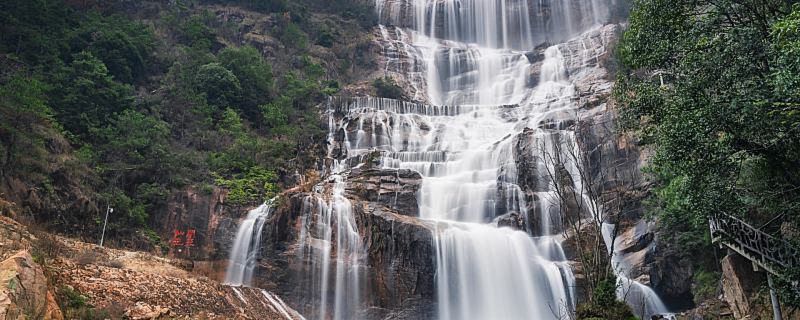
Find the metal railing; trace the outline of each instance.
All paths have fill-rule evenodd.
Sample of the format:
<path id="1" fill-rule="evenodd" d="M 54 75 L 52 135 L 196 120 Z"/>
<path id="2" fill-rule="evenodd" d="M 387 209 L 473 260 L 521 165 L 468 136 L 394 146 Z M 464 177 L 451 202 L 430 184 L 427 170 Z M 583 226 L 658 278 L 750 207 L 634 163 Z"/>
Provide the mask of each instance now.
<path id="1" fill-rule="evenodd" d="M 785 240 L 777 238 L 763 232 L 735 217 L 720 212 L 711 216 L 709 220 L 712 241 L 726 246 L 752 261 L 765 270 L 780 277 L 780 270 L 800 267 L 800 251 Z"/>

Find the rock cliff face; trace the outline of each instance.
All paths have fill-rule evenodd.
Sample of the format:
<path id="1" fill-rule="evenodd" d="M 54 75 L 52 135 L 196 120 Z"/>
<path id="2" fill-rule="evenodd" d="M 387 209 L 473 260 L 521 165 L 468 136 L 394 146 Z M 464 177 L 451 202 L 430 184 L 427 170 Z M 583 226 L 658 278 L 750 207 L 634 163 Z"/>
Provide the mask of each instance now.
<path id="1" fill-rule="evenodd" d="M 168 256 L 192 261 L 190 268 L 195 272 L 219 281 L 223 280 L 228 261 L 228 255 L 232 249 L 239 223 L 239 219 L 243 217 L 246 212 L 243 208 L 233 207 L 226 204 L 226 191 L 216 187 L 211 187 L 206 190 L 199 190 L 192 188 L 173 194 L 166 207 L 154 215 L 157 221 L 163 221 L 156 230 L 160 236 L 164 246 L 161 250 L 167 250 Z M 188 233 L 192 229 L 191 243 L 187 248 Z"/>
<path id="2" fill-rule="evenodd" d="M 360 313 L 361 317 L 370 318 L 417 319 L 433 317 L 435 308 L 434 274 L 436 269 L 432 230 L 436 227 L 431 223 L 415 218 L 417 209 L 414 196 L 419 184 L 419 175 L 410 171 L 365 169 L 352 171 L 345 189 L 352 204 L 353 214 L 358 233 L 363 235 L 363 282 L 359 288 L 368 300 L 362 302 L 362 306 L 371 306 Z M 310 235 L 303 233 L 316 228 L 303 228 L 309 220 L 320 214 L 315 201 L 331 196 L 324 191 L 332 188 L 333 181 L 316 186 L 321 192 L 298 193 L 286 195 L 284 202 L 269 219 L 264 231 L 264 240 L 256 283 L 258 287 L 269 288 L 284 297 L 306 315 L 314 315 L 318 312 L 320 295 L 332 295 L 332 292 L 324 292 L 314 280 L 315 266 L 323 263 L 324 256 L 318 234 Z"/>

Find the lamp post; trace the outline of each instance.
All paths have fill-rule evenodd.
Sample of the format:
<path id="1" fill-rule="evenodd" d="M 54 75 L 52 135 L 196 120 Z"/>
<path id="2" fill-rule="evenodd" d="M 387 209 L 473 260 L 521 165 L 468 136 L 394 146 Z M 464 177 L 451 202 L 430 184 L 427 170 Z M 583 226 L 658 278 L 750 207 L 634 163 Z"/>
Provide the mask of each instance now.
<path id="1" fill-rule="evenodd" d="M 110 207 L 110 203 L 108 206 L 107 204 L 107 209 L 105 217 L 104 225 L 103 226 L 102 233 L 99 245 L 102 247 L 104 242 L 104 237 L 107 224 L 109 215 L 109 213 L 112 213 L 114 209 Z"/>

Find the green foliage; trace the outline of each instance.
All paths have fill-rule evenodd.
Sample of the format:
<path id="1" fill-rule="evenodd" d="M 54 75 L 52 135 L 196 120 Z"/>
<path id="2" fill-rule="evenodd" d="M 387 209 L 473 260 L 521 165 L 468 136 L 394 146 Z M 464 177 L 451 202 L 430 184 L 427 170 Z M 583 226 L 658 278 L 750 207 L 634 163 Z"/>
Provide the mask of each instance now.
<path id="1" fill-rule="evenodd" d="M 283 176 L 313 165 L 324 133 L 317 107 L 326 97 L 340 91 L 340 82 L 329 78 L 327 69 L 310 55 L 309 33 L 317 44 L 329 47 L 341 45 L 334 41 L 340 19 L 321 21 L 307 10 L 312 8 L 341 14 L 367 6 L 336 0 L 336 5 L 319 1 L 252 0 L 178 1 L 140 23 L 130 19 L 129 11 L 114 11 L 121 7 L 100 5 L 91 9 L 74 2 L 34 0 L 13 0 L 0 2 L 0 66 L 0 175 L 24 181 L 39 193 L 61 196 L 73 192 L 103 209 L 108 202 L 115 210 L 108 222 L 112 243 L 160 246 L 148 232 L 154 226 L 150 215 L 161 210 L 174 192 L 192 184 L 211 191 L 213 183 L 222 183 L 239 203 L 256 203 L 277 190 Z M 274 29 L 271 36 L 282 41 L 277 51 L 269 53 L 280 76 L 273 79 L 273 69 L 259 50 L 249 46 L 225 47 L 243 40 L 237 29 L 197 4 L 233 4 L 264 12 L 273 12 Z M 84 229 L 65 227 L 63 232 L 94 236 L 99 230 L 104 212 L 92 212 L 93 216 L 66 214 L 58 204 L 73 202 L 58 197 L 43 199 L 48 211 L 40 219 L 64 226 L 82 225 Z"/>
<path id="2" fill-rule="evenodd" d="M 61 302 L 61 307 L 64 309 L 79 309 L 87 306 L 86 297 L 82 295 L 78 292 L 71 288 L 66 286 L 61 288 L 57 291 Z"/>
<path id="3" fill-rule="evenodd" d="M 691 1 L 635 0 L 628 28 L 620 44 L 618 54 L 622 66 L 615 94 L 621 105 L 623 128 L 637 133 L 655 152 L 651 160 L 650 171 L 656 179 L 656 189 L 649 202 L 650 210 L 662 220 L 662 227 L 669 230 L 665 240 L 680 246 L 688 256 L 711 250 L 707 235 L 707 216 L 720 211 L 738 216 L 755 225 L 761 225 L 785 213 L 785 221 L 798 225 L 800 204 L 800 104 L 797 88 L 800 83 L 800 37 L 797 32 L 800 25 L 800 6 L 779 0 L 716 1 L 711 3 Z M 773 225 L 763 231 L 778 233 Z M 699 283 L 710 279 L 705 276 L 697 279 Z"/>
<path id="4" fill-rule="evenodd" d="M 191 16 L 176 28 L 182 42 L 187 45 L 197 50 L 210 50 L 213 43 L 215 42 L 216 36 L 213 30 L 208 26 L 206 22 L 209 18 L 210 13 L 206 13 L 206 16 L 196 15 Z"/>
<path id="5" fill-rule="evenodd" d="M 288 116 L 291 112 L 292 104 L 291 98 L 286 96 L 282 96 L 267 105 L 262 106 L 262 112 L 266 126 L 277 133 L 286 133 L 286 127 L 289 122 Z"/>
<path id="6" fill-rule="evenodd" d="M 231 204 L 240 206 L 251 205 L 268 198 L 272 198 L 278 189 L 275 184 L 276 178 L 275 174 L 272 172 L 260 167 L 252 167 L 244 173 L 239 175 L 235 178 L 227 179 L 220 177 L 215 178 L 217 184 L 229 190 L 227 199 Z"/>
<path id="7" fill-rule="evenodd" d="M 209 104 L 219 107 L 225 107 L 233 105 L 239 102 L 242 89 L 239 80 L 235 74 L 218 63 L 210 63 L 200 67 L 197 72 L 195 79 L 196 90 L 201 93 L 205 94 Z"/>
<path id="8" fill-rule="evenodd" d="M 131 108 L 133 101 L 131 87 L 114 81 L 103 62 L 96 58 L 90 52 L 84 51 L 74 55 L 70 64 L 63 68 L 56 76 L 56 83 L 50 91 L 53 106 L 56 112 L 56 117 L 66 130 L 83 140 L 90 139 L 89 131 L 93 128 L 102 127 L 105 123 L 107 115 Z"/>
<path id="9" fill-rule="evenodd" d="M 666 217 L 667 224 L 688 222 L 693 233 L 703 230 L 707 214 L 722 211 L 746 217 L 754 223 L 764 222 L 782 213 L 796 211 L 798 202 L 800 136 L 794 116 L 797 109 L 794 80 L 798 70 L 791 67 L 797 59 L 792 47 L 798 35 L 794 26 L 798 16 L 782 1 L 745 1 L 741 3 L 726 1 L 704 6 L 690 1 L 639 0 L 634 3 L 629 28 L 620 44 L 619 55 L 623 68 L 615 93 L 622 105 L 625 127 L 640 133 L 644 141 L 656 147 L 651 167 L 659 182 L 653 203 L 661 217 Z"/>
<path id="10" fill-rule="evenodd" d="M 154 32 L 148 27 L 140 24 L 128 22 L 121 16 L 104 17 L 97 14 L 93 14 L 88 17 L 88 21 L 72 33 L 69 40 L 70 46 L 76 49 L 89 51 L 106 65 L 110 74 L 118 81 L 130 84 L 144 79 L 148 61 L 156 43 Z"/>
<path id="11" fill-rule="evenodd" d="M 108 310 L 102 309 L 98 310 L 91 305 L 87 303 L 87 298 L 71 287 L 61 286 L 56 295 L 59 306 L 64 313 L 65 317 L 71 319 L 85 319 L 89 320 L 96 319 L 107 319 L 114 318 Z"/>
<path id="12" fill-rule="evenodd" d="M 333 46 L 334 44 L 335 39 L 333 34 L 330 30 L 326 29 L 324 29 L 317 35 L 316 42 L 317 44 L 321 46 L 329 48 Z"/>
<path id="13" fill-rule="evenodd" d="M 699 303 L 707 299 L 714 298 L 719 292 L 720 274 L 717 272 L 711 272 L 704 270 L 697 270 L 694 275 L 694 286 L 692 291 L 695 301 Z"/>
<path id="14" fill-rule="evenodd" d="M 296 23 L 294 23 L 289 15 L 283 15 L 278 24 L 274 27 L 273 32 L 277 35 L 281 42 L 294 49 L 301 50 L 306 49 L 309 45 L 308 37 L 300 28 Z"/>
<path id="15" fill-rule="evenodd" d="M 52 121 L 51 111 L 45 101 L 45 87 L 41 82 L 16 75 L 6 83 L 0 86 L 0 177 L 4 177 L 11 171 L 28 172 L 28 179 L 32 182 L 42 181 L 46 178 L 42 176 L 46 169 L 46 156 L 47 152 L 45 144 L 47 139 L 46 128 L 37 127 L 38 122 L 48 124 Z"/>
<path id="16" fill-rule="evenodd" d="M 73 14 L 72 10 L 58 1 L 36 0 L 10 0 L 0 2 L 0 23 L 3 27 L 0 37 L 0 52 L 13 54 L 32 65 L 46 67 L 61 62 L 60 56 L 67 46 L 63 41 L 66 37 L 64 33 L 74 24 Z"/>
<path id="17" fill-rule="evenodd" d="M 610 275 L 599 282 L 597 286 L 592 292 L 592 296 L 589 302 L 577 306 L 575 318 L 587 320 L 592 319 L 619 319 L 634 320 L 639 319 L 634 316 L 630 308 L 625 302 L 617 300 L 617 280 L 614 275 Z"/>
<path id="18" fill-rule="evenodd" d="M 205 0 L 202 2 L 209 3 L 214 3 L 229 4 L 240 5 L 253 10 L 264 12 L 282 12 L 288 9 L 290 2 L 287 0 Z"/>
<path id="19" fill-rule="evenodd" d="M 616 303 L 617 299 L 616 293 L 617 287 L 617 282 L 615 276 L 609 276 L 599 282 L 593 293 L 592 299 L 593 303 L 601 307 L 607 307 L 612 306 Z"/>
<path id="20" fill-rule="evenodd" d="M 373 84 L 379 97 L 394 99 L 402 99 L 404 96 L 403 90 L 396 83 L 393 78 L 385 77 L 374 80 Z"/>
<path id="21" fill-rule="evenodd" d="M 229 47 L 220 51 L 217 57 L 223 67 L 231 71 L 236 77 L 241 85 L 242 96 L 240 109 L 247 118 L 252 121 L 257 121 L 260 113 L 259 106 L 270 100 L 273 83 L 271 66 L 266 62 L 257 49 L 247 46 L 238 48 Z"/>

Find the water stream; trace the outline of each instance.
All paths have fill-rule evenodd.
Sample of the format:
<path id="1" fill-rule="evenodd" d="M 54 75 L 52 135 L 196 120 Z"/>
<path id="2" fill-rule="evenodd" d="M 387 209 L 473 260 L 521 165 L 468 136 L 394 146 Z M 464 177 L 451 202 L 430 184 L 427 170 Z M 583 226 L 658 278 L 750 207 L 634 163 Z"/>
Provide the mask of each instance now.
<path id="1" fill-rule="evenodd" d="M 253 275 L 255 269 L 261 241 L 262 230 L 265 222 L 272 210 L 272 205 L 273 199 L 250 211 L 245 219 L 241 223 L 238 229 L 233 248 L 229 260 L 229 265 L 227 269 L 224 283 L 233 286 L 251 286 Z"/>

